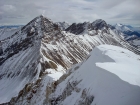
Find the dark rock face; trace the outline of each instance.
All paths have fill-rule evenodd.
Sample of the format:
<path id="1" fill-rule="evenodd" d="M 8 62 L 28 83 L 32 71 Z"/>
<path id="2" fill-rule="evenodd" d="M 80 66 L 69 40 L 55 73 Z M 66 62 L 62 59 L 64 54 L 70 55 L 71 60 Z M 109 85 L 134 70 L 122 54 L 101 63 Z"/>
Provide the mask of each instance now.
<path id="1" fill-rule="evenodd" d="M 63 31 L 69 27 L 70 25 L 66 22 L 58 22 L 54 23 L 57 24 L 60 28 L 62 31 Z"/>
<path id="2" fill-rule="evenodd" d="M 102 30 L 104 28 L 108 29 L 108 25 L 107 24 L 104 20 L 100 19 L 96 20 L 92 23 L 92 25 L 93 29 L 98 30 L 98 29 Z"/>
<path id="3" fill-rule="evenodd" d="M 108 24 L 108 27 L 113 30 L 114 29 L 116 28 L 112 25 Z"/>
<path id="4" fill-rule="evenodd" d="M 72 33 L 77 35 L 83 33 L 88 26 L 90 24 L 88 23 L 84 22 L 86 23 L 77 23 L 79 24 L 74 23 L 64 31 L 68 31 Z"/>
<path id="5" fill-rule="evenodd" d="M 101 30 L 108 29 L 108 25 L 107 24 L 104 20 L 100 19 L 97 20 L 91 23 L 87 22 L 81 23 L 77 23 L 79 24 L 74 23 L 64 31 L 67 31 L 74 34 L 78 35 L 79 34 L 83 34 L 85 31 L 90 30 Z"/>
<path id="6" fill-rule="evenodd" d="M 0 55 L 4 54 L 3 53 L 3 51 L 1 47 L 0 48 Z"/>

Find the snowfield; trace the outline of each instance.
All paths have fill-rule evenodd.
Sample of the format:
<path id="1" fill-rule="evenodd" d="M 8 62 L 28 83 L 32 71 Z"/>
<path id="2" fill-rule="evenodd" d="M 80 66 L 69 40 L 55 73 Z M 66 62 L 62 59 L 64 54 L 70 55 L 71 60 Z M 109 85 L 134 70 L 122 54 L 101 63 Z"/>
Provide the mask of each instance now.
<path id="1" fill-rule="evenodd" d="M 0 29 L 0 40 L 3 40 L 11 36 L 20 29 L 20 27 L 16 28 L 18 27 L 14 28 L 6 28 Z"/>
<path id="2" fill-rule="evenodd" d="M 71 75 L 66 78 L 66 80 L 60 83 L 55 91 L 51 96 L 51 98 L 56 98 L 53 100 L 57 100 L 62 96 L 63 98 L 55 103 L 54 105 L 57 103 L 64 105 L 116 105 L 140 105 L 140 99 L 139 101 L 140 93 L 140 56 L 139 56 L 128 50 L 120 47 L 109 45 L 101 45 L 93 49 L 90 56 L 85 62 L 81 63 L 76 66 L 79 69 L 75 70 L 75 66 L 71 71 Z M 64 92 L 68 96 L 64 97 Z M 75 81 L 77 85 L 74 85 Z M 80 89 L 77 92 L 76 89 Z M 72 90 L 71 88 L 72 85 Z"/>
<path id="3" fill-rule="evenodd" d="M 117 75 L 119 78 L 133 85 L 137 85 L 140 86 L 140 56 L 134 54 L 134 53 L 127 50 L 119 47 L 113 46 L 109 45 L 111 46 L 107 46 L 103 47 L 105 46 L 101 47 L 103 46 L 97 47 L 102 51 L 104 52 L 102 53 L 108 56 L 114 60 L 114 62 L 108 62 L 96 63 L 96 67 L 97 66 L 110 72 Z"/>

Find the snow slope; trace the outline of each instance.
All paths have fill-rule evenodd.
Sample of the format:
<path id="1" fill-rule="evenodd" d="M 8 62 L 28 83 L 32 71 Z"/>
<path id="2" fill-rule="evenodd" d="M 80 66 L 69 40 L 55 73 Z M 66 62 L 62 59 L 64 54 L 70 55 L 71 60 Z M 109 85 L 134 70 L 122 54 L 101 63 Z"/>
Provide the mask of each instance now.
<path id="1" fill-rule="evenodd" d="M 0 40 L 2 40 L 6 39 L 6 38 L 11 36 L 21 28 L 18 27 L 14 28 L 16 27 L 12 28 L 0 28 Z"/>
<path id="2" fill-rule="evenodd" d="M 99 46 L 94 48 L 93 50 L 85 61 L 81 63 L 75 65 L 70 69 L 63 75 L 61 77 L 61 74 L 57 72 L 56 71 L 56 75 L 53 73 L 46 75 L 43 76 L 41 82 L 33 84 L 31 84 L 31 88 L 29 92 L 27 93 L 26 91 L 28 86 L 26 86 L 23 90 L 22 94 L 10 101 L 9 105 L 11 104 L 18 105 L 24 105 L 26 102 L 26 105 L 49 105 L 47 104 L 54 105 L 139 105 L 140 103 L 139 96 L 140 98 L 140 56 L 135 54 L 132 52 L 126 49 L 119 47 L 111 45 L 101 45 Z M 35 87 L 38 86 L 38 88 Z"/>
<path id="3" fill-rule="evenodd" d="M 115 74 L 124 81 L 125 81 L 133 85 L 137 85 L 140 86 L 140 56 L 136 55 L 133 53 L 125 49 L 117 47 L 111 46 L 104 46 L 106 47 L 99 46 L 100 50 L 102 50 L 104 54 L 108 56 L 114 60 L 114 63 L 109 62 L 103 63 L 96 63 L 96 67 L 97 66 L 108 71 L 113 73 L 114 74 Z M 110 50 L 112 51 L 109 51 Z M 130 65 L 132 66 L 129 66 Z"/>
<path id="4" fill-rule="evenodd" d="M 140 93 L 140 56 L 137 55 L 132 52 L 122 48 L 110 45 L 101 45 L 93 49 L 90 56 L 85 62 L 81 63 L 74 68 L 72 68 L 70 76 L 69 76 L 58 85 L 54 93 L 52 93 L 50 97 L 50 101 L 52 105 L 60 104 L 65 105 L 140 105 L 140 99 L 139 101 Z"/>

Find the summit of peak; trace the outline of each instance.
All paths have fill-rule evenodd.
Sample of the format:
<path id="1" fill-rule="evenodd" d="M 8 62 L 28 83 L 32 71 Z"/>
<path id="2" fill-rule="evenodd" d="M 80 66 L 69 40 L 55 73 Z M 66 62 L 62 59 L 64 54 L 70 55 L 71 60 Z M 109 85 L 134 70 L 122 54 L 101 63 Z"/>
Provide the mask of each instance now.
<path id="1" fill-rule="evenodd" d="M 41 19 L 46 19 L 50 21 L 52 20 L 50 19 L 45 16 L 41 14 L 42 15 L 40 15 L 33 19 L 34 20 L 39 20 L 37 19 L 43 20 Z"/>
<path id="2" fill-rule="evenodd" d="M 101 19 L 97 19 L 94 21 L 99 22 L 103 22 L 105 20 Z"/>
<path id="3" fill-rule="evenodd" d="M 107 23 L 103 20 L 102 19 L 99 19 L 95 20 L 93 23 L 92 21 L 92 26 L 98 29 L 102 29 L 104 27 L 108 28 L 106 27 L 108 27 Z"/>
<path id="4" fill-rule="evenodd" d="M 104 24 L 108 24 L 102 19 L 98 19 L 93 22 L 91 23 L 94 24 L 99 24 L 103 23 Z"/>
<path id="5" fill-rule="evenodd" d="M 38 17 L 40 18 L 44 18 L 44 15 L 39 15 Z"/>

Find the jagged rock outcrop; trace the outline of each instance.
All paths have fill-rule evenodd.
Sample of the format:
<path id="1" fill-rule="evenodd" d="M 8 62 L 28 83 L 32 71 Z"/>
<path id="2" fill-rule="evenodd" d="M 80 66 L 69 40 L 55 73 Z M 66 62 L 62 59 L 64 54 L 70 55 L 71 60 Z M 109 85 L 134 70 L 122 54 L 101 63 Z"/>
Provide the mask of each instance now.
<path id="1" fill-rule="evenodd" d="M 56 22 L 56 23 L 61 29 L 62 30 L 64 31 L 66 29 L 70 26 L 70 24 L 66 22 Z"/>
<path id="2" fill-rule="evenodd" d="M 79 24 L 74 23 L 69 27 L 65 30 L 67 31 L 74 34 L 79 35 L 77 34 L 81 34 L 86 30 L 84 29 L 88 29 L 90 27 L 90 23 L 86 22 L 82 23 L 77 23 Z"/>
<path id="3" fill-rule="evenodd" d="M 91 34 L 89 35 L 93 34 L 91 35 L 97 35 L 98 34 L 98 30 L 102 30 L 102 32 L 105 31 L 106 33 L 110 31 L 108 31 L 108 26 L 106 22 L 105 21 L 101 19 L 98 19 L 93 22 L 91 24 L 90 22 L 78 23 L 79 24 L 74 23 L 69 27 L 65 30 L 67 31 L 77 35 L 82 34 Z"/>

